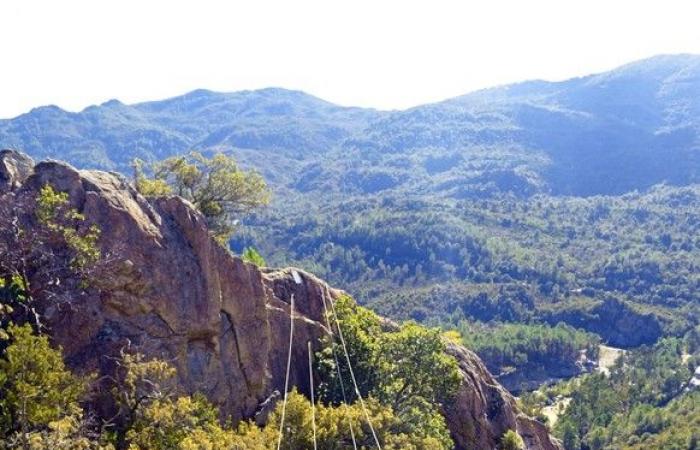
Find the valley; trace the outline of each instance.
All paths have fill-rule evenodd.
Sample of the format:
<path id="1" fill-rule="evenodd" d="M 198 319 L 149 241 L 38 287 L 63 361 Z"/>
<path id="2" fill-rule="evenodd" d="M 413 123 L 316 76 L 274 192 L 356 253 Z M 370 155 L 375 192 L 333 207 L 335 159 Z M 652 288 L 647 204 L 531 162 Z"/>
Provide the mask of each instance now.
<path id="1" fill-rule="evenodd" d="M 551 400 L 541 406 L 541 413 L 546 419 L 547 424 L 554 428 L 559 418 L 565 411 L 571 402 L 571 397 L 567 397 L 562 395 L 557 395 L 552 402 Z M 610 370 L 619 358 L 623 356 L 625 351 L 621 349 L 600 344 L 598 355 L 598 359 L 594 367 L 595 370 L 607 376 L 610 376 Z M 552 380 L 547 385 L 551 385 L 563 380 Z M 683 355 L 682 360 L 683 363 L 687 362 L 685 357 L 690 355 Z M 576 380 L 564 380 L 570 383 L 576 383 Z M 542 392 L 539 386 L 537 391 Z"/>

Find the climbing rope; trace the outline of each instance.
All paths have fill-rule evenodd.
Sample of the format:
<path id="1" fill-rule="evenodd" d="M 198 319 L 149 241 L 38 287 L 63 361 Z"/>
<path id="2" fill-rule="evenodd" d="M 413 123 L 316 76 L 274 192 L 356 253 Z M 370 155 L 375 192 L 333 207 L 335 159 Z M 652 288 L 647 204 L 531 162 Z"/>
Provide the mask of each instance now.
<path id="1" fill-rule="evenodd" d="M 308 341 L 307 344 L 308 348 L 309 366 L 309 372 L 310 390 L 312 410 L 312 424 L 313 434 L 314 450 L 317 450 L 316 428 L 315 415 L 315 409 L 314 386 L 312 364 L 312 356 L 311 341 Z"/>
<path id="2" fill-rule="evenodd" d="M 362 396 L 359 389 L 350 360 L 346 345 L 332 298 L 329 300 L 338 332 L 338 336 L 341 342 L 344 353 L 356 394 L 359 400 L 364 414 L 373 436 L 376 445 L 379 450 L 381 450 L 381 446 L 378 439 Z"/>
<path id="3" fill-rule="evenodd" d="M 369 426 L 377 448 L 382 449 L 363 398 L 360 392 L 352 366 L 346 344 L 332 298 L 329 298 L 331 308 L 341 344 L 355 390 L 361 405 L 366 420 Z M 292 294 L 290 304 L 290 323 L 289 346 L 285 379 L 284 394 L 277 446 L 277 450 L 280 450 L 283 436 L 286 411 L 293 345 L 294 323 L 294 294 Z M 314 445 L 314 450 L 317 450 L 317 444 L 315 414 L 315 405 L 311 341 L 307 342 L 309 361 L 309 373 L 312 410 L 312 421 Z M 335 347 L 331 345 L 342 393 L 344 404 L 347 409 L 347 399 Z M 333 340 L 334 336 L 330 323 L 329 314 L 325 297 L 325 290 L 321 293 L 327 327 Z M 348 422 L 354 449 L 357 450 L 357 444 L 352 425 L 348 416 Z M 297 273 L 293 271 L 294 280 L 297 284 L 301 284 L 301 279 Z"/>
<path id="4" fill-rule="evenodd" d="M 325 295 L 325 290 L 322 290 L 321 294 L 327 328 L 330 334 L 332 340 L 331 345 L 335 365 L 341 390 L 343 402 L 343 406 L 347 411 L 347 398 L 344 384 L 340 369 L 339 361 L 334 344 L 334 334 L 331 327 Z M 351 435 L 351 439 L 353 444 L 353 449 L 357 450 L 357 445 L 353 427 L 349 416 L 346 415 Z"/>
<path id="5" fill-rule="evenodd" d="M 284 393 L 283 403 L 277 447 L 277 450 L 280 450 L 283 434 L 288 394 L 288 386 L 290 371 L 292 353 L 292 349 L 294 326 L 294 294 L 291 295 L 290 310 L 290 328 L 289 345 L 288 358 L 286 370 Z"/>

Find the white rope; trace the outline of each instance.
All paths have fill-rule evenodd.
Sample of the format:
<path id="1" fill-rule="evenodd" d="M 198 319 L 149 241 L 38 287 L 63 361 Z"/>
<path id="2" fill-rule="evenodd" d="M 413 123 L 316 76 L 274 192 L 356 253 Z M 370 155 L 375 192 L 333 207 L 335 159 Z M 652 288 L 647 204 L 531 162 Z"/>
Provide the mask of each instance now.
<path id="1" fill-rule="evenodd" d="M 325 291 L 322 290 L 321 295 L 324 309 L 324 313 L 327 327 L 332 339 L 331 346 L 338 378 L 340 384 L 343 401 L 343 407 L 347 412 L 347 399 L 345 391 L 345 388 L 335 347 L 334 342 L 334 334 L 331 327 L 328 310 L 325 297 Z M 357 445 L 353 427 L 349 416 L 346 416 L 351 435 L 354 450 L 357 450 Z"/>
<path id="2" fill-rule="evenodd" d="M 338 335 L 340 339 L 346 359 L 353 384 L 364 414 L 373 436 L 376 445 L 379 450 L 381 450 L 381 446 L 373 426 L 364 401 L 360 392 L 358 386 L 351 364 L 349 356 L 336 311 L 334 305 L 333 299 L 331 297 L 329 300 L 338 331 Z"/>
<path id="3" fill-rule="evenodd" d="M 292 349 L 294 326 L 294 294 L 291 295 L 290 320 L 290 327 L 289 348 L 287 365 L 286 370 L 283 405 L 277 446 L 277 450 L 280 450 L 283 434 L 283 430 L 285 419 L 287 399 L 288 397 L 288 386 L 290 371 L 292 353 Z"/>
<path id="4" fill-rule="evenodd" d="M 314 387 L 312 363 L 312 356 L 311 341 L 308 341 L 307 344 L 308 348 L 309 364 L 309 373 L 310 389 L 312 412 L 312 424 L 313 434 L 314 450 L 317 450 L 316 428 L 315 415 L 315 408 Z"/>

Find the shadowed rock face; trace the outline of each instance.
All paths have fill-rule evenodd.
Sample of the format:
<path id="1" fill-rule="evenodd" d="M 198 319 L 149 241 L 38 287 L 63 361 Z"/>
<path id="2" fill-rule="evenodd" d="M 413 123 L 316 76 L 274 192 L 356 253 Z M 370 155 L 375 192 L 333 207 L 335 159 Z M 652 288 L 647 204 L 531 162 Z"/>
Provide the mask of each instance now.
<path id="1" fill-rule="evenodd" d="M 220 408 L 222 416 L 237 420 L 254 417 L 261 404 L 283 390 L 290 326 L 290 298 L 295 297 L 295 329 L 290 383 L 308 393 L 307 341 L 317 348 L 324 333 L 322 294 L 332 300 L 342 294 L 310 274 L 297 270 L 301 283 L 294 282 L 293 269 L 262 270 L 233 256 L 209 237 L 203 217 L 181 198 L 171 197 L 149 201 L 138 195 L 120 175 L 95 171 L 79 171 L 63 163 L 42 161 L 31 170 L 6 170 L 24 157 L 16 152 L 2 152 L 0 156 L 0 175 L 4 176 L 0 194 L 11 188 L 35 190 L 48 183 L 56 189 L 69 193 L 73 205 L 102 230 L 101 244 L 105 253 L 119 249 L 120 262 L 110 283 L 97 295 L 79 300 L 69 309 L 47 304 L 43 312 L 56 344 L 62 346 L 68 362 L 75 370 L 108 373 L 114 368 L 110 358 L 126 347 L 152 357 L 161 357 L 171 362 L 178 370 L 179 386 L 184 393 L 201 392 Z M 493 449 L 506 429 L 517 429 L 531 449 L 560 449 L 542 425 L 520 414 L 512 397 L 493 379 L 477 356 L 461 347 L 451 346 L 448 352 L 458 359 L 464 382 L 454 402 L 443 409 L 459 449 Z"/>
<path id="2" fill-rule="evenodd" d="M 601 336 L 604 342 L 616 347 L 631 348 L 643 345 L 650 345 L 656 342 L 663 334 L 662 324 L 657 317 L 652 314 L 639 312 L 632 306 L 614 297 L 608 297 L 586 311 L 564 311 L 551 313 L 544 318 L 549 324 L 554 325 L 560 322 L 564 322 L 578 328 L 584 328 Z"/>

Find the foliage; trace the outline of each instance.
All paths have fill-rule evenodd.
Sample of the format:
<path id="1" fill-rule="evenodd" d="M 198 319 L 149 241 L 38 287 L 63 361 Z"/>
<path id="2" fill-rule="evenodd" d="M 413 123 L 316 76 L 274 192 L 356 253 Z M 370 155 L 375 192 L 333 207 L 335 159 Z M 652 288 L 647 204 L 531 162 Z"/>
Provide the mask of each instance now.
<path id="1" fill-rule="evenodd" d="M 173 449 L 210 449 L 214 450 L 243 449 L 267 449 L 275 447 L 278 439 L 282 405 L 280 401 L 269 416 L 267 425 L 261 428 L 250 422 L 242 422 L 235 430 L 220 424 L 215 408 L 200 395 L 191 396 L 155 395 L 151 393 L 142 395 L 143 403 L 136 408 L 131 407 L 133 419 L 124 435 L 124 441 L 117 440 L 117 448 L 160 450 Z M 408 420 L 395 414 L 391 407 L 383 405 L 376 399 L 368 397 L 365 402 L 373 426 L 383 447 L 394 449 L 438 450 L 452 448 L 452 443 L 444 420 L 439 413 L 426 414 L 414 409 L 410 412 L 413 416 Z M 331 450 L 352 448 L 350 426 L 360 448 L 371 448 L 375 443 L 360 403 L 334 405 L 315 404 L 317 448 Z M 313 448 L 312 408 L 310 402 L 294 389 L 288 396 L 282 448 L 294 450 Z M 134 391 L 134 386 L 151 384 L 151 380 L 158 379 L 164 368 L 169 373 L 168 365 L 162 361 L 154 360 L 148 362 L 131 359 L 126 363 L 130 368 L 125 385 L 127 390 Z"/>
<path id="2" fill-rule="evenodd" d="M 29 450 L 115 450 L 112 445 L 101 442 L 101 439 L 88 429 L 85 429 L 87 425 L 82 416 L 78 415 L 67 416 L 55 421 L 49 423 L 46 428 L 29 433 L 27 441 Z"/>
<path id="3" fill-rule="evenodd" d="M 175 399 L 158 399 L 146 405 L 139 414 L 132 427 L 127 434 L 130 450 L 158 450 L 204 448 L 219 449 L 224 450 L 232 447 L 232 432 L 225 430 L 219 425 L 217 410 L 200 395 L 179 397 Z"/>
<path id="4" fill-rule="evenodd" d="M 396 412 L 400 414 L 412 408 L 423 409 L 426 405 L 441 405 L 455 394 L 460 381 L 455 359 L 445 353 L 445 344 L 438 329 L 429 329 L 410 322 L 401 326 L 399 331 L 383 334 L 377 357 L 378 362 L 379 382 L 375 394 L 382 403 L 391 405 Z"/>
<path id="5" fill-rule="evenodd" d="M 119 450 L 125 448 L 133 429 L 138 426 L 142 426 L 146 414 L 155 413 L 150 408 L 154 403 L 166 401 L 175 397 L 174 386 L 176 371 L 171 365 L 164 361 L 157 359 L 146 360 L 142 354 L 131 354 L 123 351 L 117 362 L 117 370 L 114 377 L 111 377 L 111 396 L 117 410 L 116 423 L 107 423 L 106 427 L 114 434 L 114 443 Z M 157 404 L 154 408 L 158 408 Z"/>
<path id="6" fill-rule="evenodd" d="M 452 443 L 443 420 L 439 415 L 419 429 L 412 429 L 387 406 L 383 406 L 373 398 L 367 398 L 366 403 L 369 416 L 382 448 L 397 450 L 439 450 L 452 448 Z M 359 448 L 375 448 L 373 437 L 359 402 L 351 405 L 327 406 L 321 404 L 315 405 L 317 449 L 322 450 L 337 450 L 353 448 L 350 427 Z M 314 448 L 312 422 L 313 411 L 308 400 L 293 390 L 289 395 L 286 412 L 282 448 L 292 450 Z M 262 430 L 251 424 L 245 423 L 240 426 L 233 441 L 242 449 L 267 449 L 276 447 L 278 437 L 281 409 L 281 403 L 271 415 L 269 422 Z"/>
<path id="7" fill-rule="evenodd" d="M 335 302 L 335 309 L 342 334 L 346 342 L 350 361 L 361 392 L 364 397 L 374 397 L 382 404 L 391 408 L 403 425 L 407 434 L 426 433 L 426 429 L 440 429 L 445 424 L 437 408 L 455 394 L 460 382 L 456 361 L 445 353 L 445 344 L 439 329 L 428 329 L 409 322 L 396 330 L 384 331 L 378 316 L 368 310 L 357 305 L 348 297 L 342 297 Z M 338 405 L 345 399 L 352 402 L 356 398 L 350 383 L 351 377 L 342 346 L 337 343 L 333 343 L 316 356 L 322 382 L 320 389 L 322 400 Z M 342 386 L 337 376 L 338 370 L 345 382 Z"/>
<path id="8" fill-rule="evenodd" d="M 256 249 L 252 247 L 246 247 L 242 253 L 241 258 L 245 261 L 254 264 L 259 267 L 265 267 L 266 265 L 264 258 L 260 255 Z"/>
<path id="9" fill-rule="evenodd" d="M 457 324 L 457 330 L 462 337 L 462 343 L 477 353 L 492 373 L 498 374 L 510 369 L 526 372 L 541 371 L 551 368 L 559 370 L 563 368 L 574 368 L 584 353 L 589 360 L 597 360 L 600 339 L 597 335 L 580 331 L 562 323 L 556 326 L 515 324 L 511 323 L 487 325 L 462 321 Z"/>
<path id="10" fill-rule="evenodd" d="M 94 224 L 82 230 L 76 230 L 76 225 L 85 221 L 85 217 L 76 210 L 70 207 L 68 194 L 64 192 L 56 192 L 50 185 L 46 185 L 41 188 L 37 198 L 36 216 L 40 225 L 60 235 L 73 253 L 70 263 L 72 267 L 80 268 L 98 261 L 100 257 L 100 251 L 97 245 L 100 231 Z"/>
<path id="11" fill-rule="evenodd" d="M 524 443 L 522 439 L 516 431 L 512 430 L 508 430 L 501 438 L 499 445 L 499 450 L 522 450 L 524 447 Z"/>
<path id="12" fill-rule="evenodd" d="M 661 335 L 680 335 L 700 321 L 697 295 L 700 279 L 697 275 L 700 192 L 697 186 L 678 188 L 660 185 L 644 193 L 580 198 L 539 195 L 523 198 L 502 195 L 484 198 L 444 199 L 417 193 L 405 198 L 385 192 L 373 196 L 351 197 L 330 197 L 322 205 L 301 198 L 251 218 L 248 227 L 233 240 L 234 248 L 253 245 L 267 255 L 270 264 L 275 266 L 291 264 L 308 269 L 354 294 L 359 301 L 394 319 L 426 321 L 435 320 L 454 322 L 462 317 L 487 322 L 493 320 L 513 322 L 540 320 L 555 325 L 561 321 L 596 332 L 621 347 L 655 342 Z M 615 332 L 614 316 L 588 314 L 592 307 L 612 297 L 635 308 L 629 313 L 650 316 L 643 338 L 632 333 L 624 337 Z"/>
<path id="13" fill-rule="evenodd" d="M 242 170 L 233 158 L 219 152 L 209 159 L 196 151 L 188 155 L 168 158 L 154 165 L 152 179 L 147 178 L 142 169 L 139 161 L 135 161 L 135 186 L 143 195 L 163 195 L 172 192 L 192 202 L 205 217 L 214 236 L 222 243 L 227 241 L 233 232 L 235 224 L 246 214 L 259 207 L 269 203 L 270 194 L 264 180 L 257 172 Z"/>
<path id="14" fill-rule="evenodd" d="M 543 407 L 547 404 L 551 404 L 553 399 L 550 397 L 543 394 L 542 389 L 547 393 L 547 388 L 539 388 L 542 390 L 538 390 L 526 392 L 520 392 L 517 398 L 517 404 L 520 410 L 527 415 L 538 420 L 542 423 L 549 425 L 550 418 L 544 413 Z"/>
<path id="15" fill-rule="evenodd" d="M 13 316 L 21 321 L 29 320 L 38 331 L 42 326 L 36 307 L 36 301 L 72 302 L 77 295 L 87 289 L 91 281 L 101 277 L 108 277 L 106 269 L 111 259 L 101 254 L 98 244 L 100 232 L 96 226 L 88 224 L 84 216 L 71 206 L 67 194 L 55 191 L 50 185 L 44 185 L 36 195 L 29 191 L 4 193 L 0 199 L 0 302 L 0 328 L 4 328 Z"/>
<path id="16" fill-rule="evenodd" d="M 19 326 L 9 325 L 8 332 L 11 342 L 4 351 L 0 360 L 0 438 L 20 441 L 22 445 L 26 449 L 31 434 L 53 424 L 58 424 L 63 418 L 75 416 L 81 412 L 79 401 L 85 390 L 85 381 L 73 375 L 64 365 L 61 352 L 50 347 L 47 336 L 35 336 L 30 325 Z"/>
<path id="17" fill-rule="evenodd" d="M 626 420 L 622 417 L 617 417 L 613 433 L 619 433 L 621 437 L 614 440 L 625 443 L 623 448 L 633 450 L 653 449 L 676 450 L 697 450 L 700 446 L 700 403 L 700 394 L 697 390 L 674 400 L 664 407 L 652 409 L 642 408 L 635 412 Z"/>
<path id="18" fill-rule="evenodd" d="M 350 297 L 344 296 L 334 302 L 334 313 L 330 319 L 337 317 L 346 345 L 350 366 L 344 358 L 344 350 L 340 342 L 335 341 L 324 347 L 316 358 L 321 376 L 322 382 L 319 388 L 322 399 L 327 402 L 338 404 L 344 401 L 353 402 L 358 398 L 348 381 L 352 379 L 349 366 L 353 368 L 360 393 L 363 397 L 367 396 L 378 386 L 380 377 L 377 356 L 380 352 L 380 338 L 383 334 L 379 317 L 371 311 L 358 305 Z M 345 383 L 345 395 L 341 389 L 342 385 L 337 372 Z"/>
<path id="19" fill-rule="evenodd" d="M 571 400 L 555 427 L 555 431 L 564 442 L 567 450 L 591 449 L 595 450 L 625 447 L 638 448 L 684 448 L 686 439 L 690 439 L 700 413 L 696 390 L 688 392 L 685 388 L 692 375 L 690 364 L 685 362 L 682 357 L 687 350 L 682 339 L 666 338 L 653 347 L 643 347 L 626 353 L 612 369 L 609 376 L 602 374 L 587 375 L 578 380 L 570 392 Z"/>

